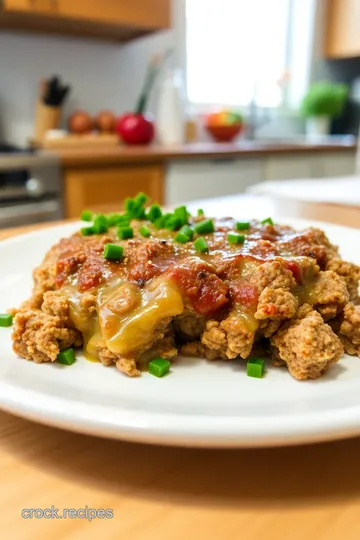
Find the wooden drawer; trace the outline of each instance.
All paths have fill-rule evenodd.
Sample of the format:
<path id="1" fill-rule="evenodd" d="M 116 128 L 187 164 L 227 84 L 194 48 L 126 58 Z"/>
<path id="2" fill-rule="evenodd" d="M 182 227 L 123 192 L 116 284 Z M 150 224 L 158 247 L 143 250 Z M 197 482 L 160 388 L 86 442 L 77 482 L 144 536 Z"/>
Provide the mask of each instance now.
<path id="1" fill-rule="evenodd" d="M 64 196 L 65 218 L 78 218 L 84 208 L 99 212 L 117 211 L 121 209 L 124 199 L 129 196 L 135 196 L 140 190 L 146 193 L 155 201 L 163 203 L 163 165 L 129 166 L 123 167 L 66 169 L 64 173 Z"/>

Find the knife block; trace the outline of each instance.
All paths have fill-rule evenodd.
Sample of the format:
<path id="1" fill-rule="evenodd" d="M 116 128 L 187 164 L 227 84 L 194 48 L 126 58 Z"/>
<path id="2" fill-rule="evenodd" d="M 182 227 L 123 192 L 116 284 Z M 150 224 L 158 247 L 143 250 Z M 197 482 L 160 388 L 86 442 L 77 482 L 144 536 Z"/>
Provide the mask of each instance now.
<path id="1" fill-rule="evenodd" d="M 35 128 L 34 137 L 36 141 L 40 141 L 44 140 L 45 135 L 47 131 L 58 128 L 59 126 L 61 114 L 61 108 L 57 107 L 49 106 L 38 100 L 36 107 L 35 120 Z"/>

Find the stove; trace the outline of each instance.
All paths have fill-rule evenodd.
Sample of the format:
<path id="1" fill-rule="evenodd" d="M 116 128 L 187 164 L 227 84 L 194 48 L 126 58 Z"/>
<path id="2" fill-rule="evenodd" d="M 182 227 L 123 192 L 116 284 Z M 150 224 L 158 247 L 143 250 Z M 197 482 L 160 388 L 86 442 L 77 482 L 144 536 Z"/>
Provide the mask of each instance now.
<path id="1" fill-rule="evenodd" d="M 0 143 L 0 228 L 11 227 L 61 219 L 63 216 L 61 190 L 61 176 L 59 159 L 56 155 L 47 152 L 20 148 L 4 143 Z"/>

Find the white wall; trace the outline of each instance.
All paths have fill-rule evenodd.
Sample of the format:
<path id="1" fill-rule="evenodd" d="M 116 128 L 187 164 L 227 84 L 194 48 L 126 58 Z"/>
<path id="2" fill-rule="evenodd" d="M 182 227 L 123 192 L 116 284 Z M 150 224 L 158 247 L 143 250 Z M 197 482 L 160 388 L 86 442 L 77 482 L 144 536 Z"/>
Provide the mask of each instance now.
<path id="1" fill-rule="evenodd" d="M 73 91 L 65 111 L 64 118 L 74 109 L 80 107 L 93 114 L 102 109 L 109 108 L 118 114 L 133 108 L 139 92 L 148 60 L 152 54 L 162 52 L 167 48 L 172 47 L 174 42 L 174 32 L 165 31 L 126 45 L 93 40 L 64 37 L 55 37 L 5 32 L 0 32 L 0 138 L 19 144 L 25 144 L 28 137 L 32 135 L 34 118 L 34 105 L 39 92 L 39 81 L 57 73 L 67 82 L 72 83 Z"/>

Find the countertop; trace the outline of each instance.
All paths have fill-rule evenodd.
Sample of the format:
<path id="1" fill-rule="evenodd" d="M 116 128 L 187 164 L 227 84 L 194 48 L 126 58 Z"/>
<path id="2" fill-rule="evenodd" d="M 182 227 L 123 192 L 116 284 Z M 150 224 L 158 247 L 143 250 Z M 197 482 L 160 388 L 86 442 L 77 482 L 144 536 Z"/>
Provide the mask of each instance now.
<path id="1" fill-rule="evenodd" d="M 2 489 L 0 495 L 0 526 L 9 538 L 35 540 L 42 538 L 85 540 L 101 538 L 109 540 L 127 539 L 136 540 L 238 540 L 302 540 L 306 537 L 310 540 L 358 540 L 360 536 L 360 469 L 357 465 L 360 448 L 360 438 L 331 443 L 285 448 L 233 450 L 210 450 L 170 448 L 105 440 L 46 427 L 0 411 L 0 474 Z M 56 508 L 96 508 L 113 509 L 114 519 L 95 519 L 90 523 L 85 519 L 23 519 L 20 512 L 24 508 L 51 508 L 52 504 Z M 259 199 L 247 196 L 243 202 L 248 210 L 259 211 Z M 0 231 L 0 239 L 31 230 L 34 226 L 15 230 Z M 272 213 L 271 201 L 261 198 L 262 212 Z M 332 207 L 335 222 L 337 208 Z M 50 226 L 42 223 L 34 228 Z"/>
<path id="2" fill-rule="evenodd" d="M 61 150 L 56 151 L 64 167 L 78 167 L 94 165 L 102 165 L 140 163 L 158 163 L 174 160 L 190 160 L 195 158 L 216 159 L 242 157 L 254 157 L 272 154 L 305 153 L 323 151 L 323 152 L 356 151 L 355 137 L 347 136 L 343 137 L 328 138 L 323 142 L 314 143 L 306 141 L 279 143 L 281 142 L 269 142 L 243 141 L 236 143 L 215 143 L 209 142 L 188 144 L 180 146 L 166 147 L 157 145 L 129 147 L 122 146 L 81 148 Z"/>

